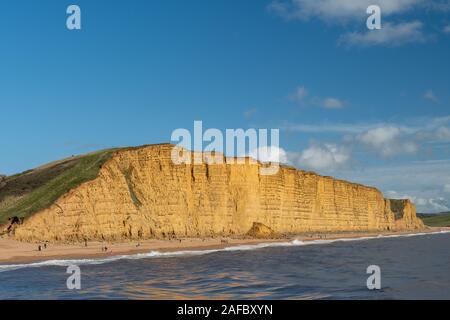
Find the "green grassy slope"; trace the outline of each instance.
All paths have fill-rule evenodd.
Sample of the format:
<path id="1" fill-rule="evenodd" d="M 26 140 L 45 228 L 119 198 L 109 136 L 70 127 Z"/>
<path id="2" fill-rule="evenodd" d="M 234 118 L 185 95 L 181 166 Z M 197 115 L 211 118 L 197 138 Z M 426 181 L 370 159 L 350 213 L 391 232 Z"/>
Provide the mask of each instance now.
<path id="1" fill-rule="evenodd" d="M 95 179 L 101 166 L 108 160 L 116 149 L 108 149 L 51 163 L 47 165 L 12 176 L 7 177 L 0 187 L 0 224 L 6 222 L 9 218 L 14 217 L 25 218 L 35 213 L 40 210 L 48 207 L 61 196 L 74 188 L 87 181 Z"/>
<path id="2" fill-rule="evenodd" d="M 431 215 L 426 215 L 422 214 L 418 215 L 423 221 L 425 225 L 432 227 L 450 227 L 450 212 L 446 212 L 448 213 L 435 214 Z"/>

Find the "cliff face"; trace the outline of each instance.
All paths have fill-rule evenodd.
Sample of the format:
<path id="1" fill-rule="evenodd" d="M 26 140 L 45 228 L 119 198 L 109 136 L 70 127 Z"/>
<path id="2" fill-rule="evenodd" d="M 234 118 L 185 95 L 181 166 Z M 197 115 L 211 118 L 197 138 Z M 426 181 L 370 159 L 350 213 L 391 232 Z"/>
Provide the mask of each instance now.
<path id="1" fill-rule="evenodd" d="M 136 239 L 170 237 L 197 237 L 217 235 L 246 235 L 257 222 L 275 233 L 289 233 L 335 231 L 402 230 L 423 228 L 423 223 L 415 216 L 415 208 L 409 201 L 405 201 L 402 212 L 395 214 L 391 209 L 391 203 L 376 189 L 282 166 L 277 174 L 268 176 L 260 175 L 260 163 L 230 164 L 174 165 L 171 160 L 172 145 L 155 145 L 139 148 L 118 150 L 101 168 L 96 179 L 82 184 L 61 197 L 52 205 L 28 218 L 21 224 L 16 226 L 13 236 L 17 240 L 32 241 L 101 240 Z"/>

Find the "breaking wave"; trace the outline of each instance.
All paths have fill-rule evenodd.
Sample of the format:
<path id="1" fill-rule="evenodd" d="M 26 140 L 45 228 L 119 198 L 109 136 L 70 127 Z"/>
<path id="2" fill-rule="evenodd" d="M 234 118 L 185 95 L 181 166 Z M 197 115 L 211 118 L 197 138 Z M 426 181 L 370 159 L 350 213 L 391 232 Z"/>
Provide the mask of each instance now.
<path id="1" fill-rule="evenodd" d="M 220 252 L 229 252 L 254 250 L 272 247 L 287 247 L 328 244 L 338 242 L 363 241 L 375 239 L 410 237 L 439 234 L 450 233 L 450 231 L 442 231 L 426 233 L 401 234 L 397 235 L 383 235 L 351 238 L 325 239 L 304 241 L 300 240 L 296 240 L 285 242 L 275 242 L 232 246 L 219 249 L 191 250 L 169 251 L 170 252 L 151 251 L 147 253 L 143 253 L 124 255 L 120 255 L 104 258 L 53 260 L 48 260 L 40 262 L 21 264 L 14 264 L 0 265 L 0 272 L 11 271 L 26 268 L 34 268 L 50 266 L 56 266 L 67 267 L 73 265 L 81 266 L 84 265 L 98 265 L 123 260 L 133 260 L 153 258 L 173 257 L 182 256 L 194 256 L 203 255 Z"/>

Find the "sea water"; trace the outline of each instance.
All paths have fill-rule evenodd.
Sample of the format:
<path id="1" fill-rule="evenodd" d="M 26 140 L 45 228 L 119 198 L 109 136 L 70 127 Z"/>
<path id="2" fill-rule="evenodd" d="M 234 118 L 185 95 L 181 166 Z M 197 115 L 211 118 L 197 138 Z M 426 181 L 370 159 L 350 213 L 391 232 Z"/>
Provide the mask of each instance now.
<path id="1" fill-rule="evenodd" d="M 293 299 L 450 299 L 450 232 L 370 237 L 355 239 L 321 240 L 305 242 L 297 240 L 286 242 L 236 246 L 223 249 L 169 252 L 152 251 L 144 254 L 137 254 L 95 259 L 61 260 L 52 260 L 28 264 L 0 265 L 0 299 Z M 76 265 L 80 268 L 81 290 L 70 290 L 67 286 L 67 266 Z M 368 273 L 367 268 L 374 265 L 380 268 L 381 290 L 369 290 L 367 286 Z"/>

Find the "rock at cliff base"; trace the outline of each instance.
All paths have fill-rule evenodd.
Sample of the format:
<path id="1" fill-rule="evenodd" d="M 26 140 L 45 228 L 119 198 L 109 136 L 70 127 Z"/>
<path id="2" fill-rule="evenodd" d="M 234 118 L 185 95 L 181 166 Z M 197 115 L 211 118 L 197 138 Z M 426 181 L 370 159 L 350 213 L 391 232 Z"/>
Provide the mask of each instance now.
<path id="1" fill-rule="evenodd" d="M 262 239 L 274 238 L 275 236 L 275 232 L 269 227 L 261 223 L 255 222 L 254 221 L 252 228 L 248 231 L 247 236 L 249 236 L 253 238 Z"/>
<path id="2" fill-rule="evenodd" d="M 13 234 L 17 226 L 21 225 L 23 223 L 23 219 L 18 217 L 11 217 L 13 218 L 9 218 L 7 223 L 0 225 L 0 236 Z"/>

